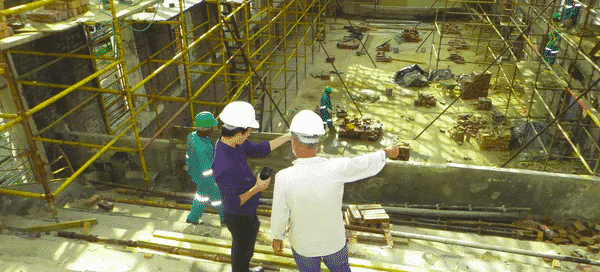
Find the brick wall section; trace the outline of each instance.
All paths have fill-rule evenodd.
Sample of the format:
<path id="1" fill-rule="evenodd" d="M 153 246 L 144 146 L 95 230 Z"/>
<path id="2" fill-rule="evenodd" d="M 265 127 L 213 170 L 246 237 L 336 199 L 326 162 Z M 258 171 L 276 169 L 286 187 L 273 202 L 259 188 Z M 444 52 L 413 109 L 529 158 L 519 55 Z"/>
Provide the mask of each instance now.
<path id="1" fill-rule="evenodd" d="M 140 63 L 147 59 L 171 42 L 173 40 L 171 26 L 169 25 L 160 25 L 154 24 L 145 31 L 134 31 L 134 37 Z M 159 92 L 178 76 L 177 64 L 173 64 L 165 69 L 160 73 L 145 84 L 146 93 L 151 94 L 153 89 L 154 91 Z M 144 78 L 148 77 L 152 72 L 162 65 L 162 63 L 158 63 L 147 63 L 141 66 L 142 74 Z M 175 55 L 175 45 L 170 46 L 155 57 L 156 59 L 169 60 Z M 131 26 L 135 29 L 142 29 L 148 26 L 145 24 L 134 24 Z M 162 94 L 165 95 L 169 95 L 173 92 L 169 90 Z M 173 86 L 178 85 L 176 82 Z"/>
<path id="2" fill-rule="evenodd" d="M 94 71 L 92 61 L 85 59 L 66 58 L 46 68 L 26 80 L 33 80 L 41 82 L 72 85 L 91 75 Z M 85 33 L 82 27 L 77 27 L 72 29 L 39 39 L 15 48 L 16 50 L 35 51 L 54 53 L 68 53 L 74 49 L 87 44 Z M 99 99 L 90 102 L 65 119 L 70 130 L 85 132 L 106 133 Z M 91 96 L 91 92 L 76 91 L 59 100 L 33 116 L 36 126 L 41 129 L 46 126 Z M 63 91 L 63 89 L 23 85 L 23 94 L 30 109 L 47 99 Z M 56 58 L 50 57 L 16 54 L 12 54 L 15 67 L 19 74 L 23 74 Z M 85 48 L 75 54 L 90 54 L 89 50 Z M 90 82 L 86 86 L 96 87 L 95 82 Z"/>

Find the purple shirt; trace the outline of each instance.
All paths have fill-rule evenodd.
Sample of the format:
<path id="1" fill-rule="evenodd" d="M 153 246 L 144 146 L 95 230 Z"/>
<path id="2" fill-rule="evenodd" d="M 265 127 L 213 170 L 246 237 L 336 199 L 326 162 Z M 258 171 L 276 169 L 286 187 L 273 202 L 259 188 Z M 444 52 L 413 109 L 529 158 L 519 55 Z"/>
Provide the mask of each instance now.
<path id="1" fill-rule="evenodd" d="M 259 143 L 246 141 L 240 145 L 233 147 L 218 141 L 215 147 L 215 156 L 212 167 L 215 179 L 222 196 L 222 203 L 223 211 L 240 215 L 250 215 L 255 214 L 259 204 L 260 192 L 256 194 L 240 206 L 241 201 L 239 196 L 251 189 L 256 183 L 256 178 L 247 164 L 246 157 L 265 157 L 269 155 L 271 151 L 270 144 L 267 140 Z"/>

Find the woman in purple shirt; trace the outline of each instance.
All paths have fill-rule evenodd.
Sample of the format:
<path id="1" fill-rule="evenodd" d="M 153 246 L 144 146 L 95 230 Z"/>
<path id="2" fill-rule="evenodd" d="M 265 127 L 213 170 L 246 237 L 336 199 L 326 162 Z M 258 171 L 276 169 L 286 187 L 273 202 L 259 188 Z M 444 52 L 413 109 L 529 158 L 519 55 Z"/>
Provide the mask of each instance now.
<path id="1" fill-rule="evenodd" d="M 252 142 L 247 140 L 253 127 L 258 129 L 259 125 L 255 118 L 254 108 L 248 102 L 236 101 L 227 105 L 220 114 L 220 118 L 223 122 L 222 134 L 215 147 L 215 154 L 212 167 L 214 176 L 222 196 L 222 204 L 224 215 L 224 221 L 232 235 L 231 262 L 233 272 L 263 271 L 262 266 L 249 271 L 249 263 L 253 255 L 254 247 L 260 224 L 256 212 L 259 202 L 260 192 L 268 187 L 271 179 L 262 180 L 254 176 L 246 161 L 246 157 L 267 157 L 271 151 L 291 139 L 291 135 L 287 134 L 270 141 L 265 141 L 258 143 Z"/>

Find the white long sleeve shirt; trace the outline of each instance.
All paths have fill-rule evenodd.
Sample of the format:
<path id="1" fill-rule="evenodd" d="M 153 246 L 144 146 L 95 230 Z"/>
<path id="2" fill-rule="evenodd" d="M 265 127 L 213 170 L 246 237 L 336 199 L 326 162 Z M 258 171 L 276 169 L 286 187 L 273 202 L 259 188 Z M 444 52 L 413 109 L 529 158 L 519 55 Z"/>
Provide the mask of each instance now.
<path id="1" fill-rule="evenodd" d="M 330 159 L 319 157 L 296 159 L 292 166 L 276 173 L 275 179 L 270 233 L 273 239 L 284 239 L 286 231 L 286 224 L 290 225 L 290 243 L 294 250 L 299 254 L 306 257 L 313 257 L 330 255 L 340 250 L 346 244 L 345 230 L 342 209 L 342 203 L 344 184 L 373 176 L 380 172 L 385 165 L 386 159 L 385 153 L 383 150 L 351 158 L 334 158 Z"/>

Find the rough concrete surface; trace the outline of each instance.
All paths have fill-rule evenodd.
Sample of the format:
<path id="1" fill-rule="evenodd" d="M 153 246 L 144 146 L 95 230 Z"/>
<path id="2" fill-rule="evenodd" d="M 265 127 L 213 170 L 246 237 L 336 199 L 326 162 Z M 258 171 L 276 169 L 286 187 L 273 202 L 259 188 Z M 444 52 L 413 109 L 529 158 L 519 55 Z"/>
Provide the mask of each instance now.
<path id="1" fill-rule="evenodd" d="M 118 246 L 65 239 L 56 236 L 56 232 L 42 233 L 40 238 L 29 238 L 19 232 L 5 229 L 0 234 L 0 271 L 209 271 L 230 271 L 230 265 L 143 249 L 134 249 Z M 393 248 L 387 248 L 381 243 L 366 243 L 349 244 L 350 257 L 403 265 L 407 271 L 556 271 L 546 262 L 539 258 L 441 244 L 410 239 L 407 244 L 396 243 Z M 143 239 L 151 236 L 154 230 L 164 230 L 212 237 L 230 240 L 229 232 L 224 228 L 218 227 L 218 215 L 206 214 L 202 217 L 206 224 L 199 226 L 194 226 L 185 223 L 186 211 L 157 208 L 115 203 L 115 210 L 109 213 L 94 209 L 86 209 L 80 206 L 80 202 L 76 202 L 58 210 L 60 219 L 64 221 L 97 218 L 99 224 L 91 226 L 89 233 L 100 237 L 131 240 Z M 399 226 L 394 226 L 395 230 L 420 234 L 425 234 L 469 241 L 526 249 L 541 252 L 549 252 L 567 255 L 574 250 L 585 252 L 584 248 L 573 246 L 559 246 L 549 243 L 521 241 L 513 239 Z M 2 216 L 3 223 L 12 227 L 21 227 L 48 224 L 48 214 L 43 212 L 27 216 Z M 268 234 L 270 223 L 269 218 L 260 216 L 261 228 L 257 244 L 270 245 Z M 562 262 L 563 271 L 575 269 L 575 264 Z M 83 233 L 82 227 L 68 230 Z M 587 257 L 598 258 L 599 256 L 586 253 Z M 352 271 L 370 271 L 363 269 L 353 268 Z M 284 246 L 289 249 L 289 243 L 285 239 Z M 283 269 L 280 271 L 297 271 L 293 269 Z"/>

